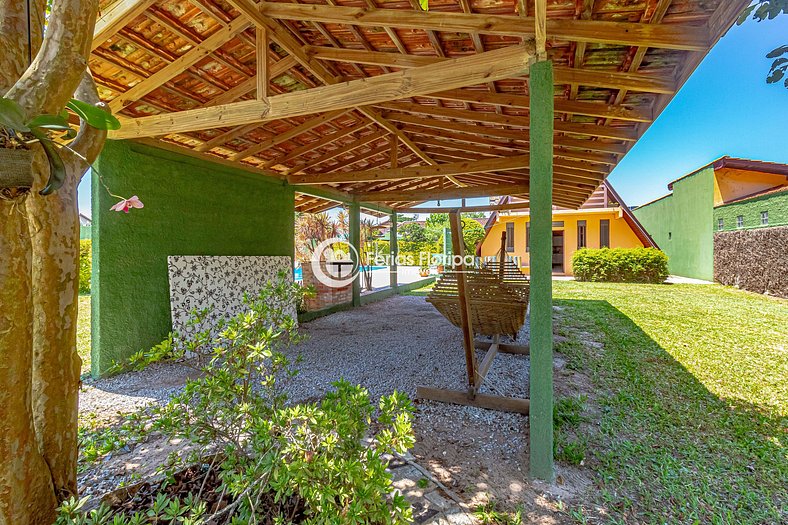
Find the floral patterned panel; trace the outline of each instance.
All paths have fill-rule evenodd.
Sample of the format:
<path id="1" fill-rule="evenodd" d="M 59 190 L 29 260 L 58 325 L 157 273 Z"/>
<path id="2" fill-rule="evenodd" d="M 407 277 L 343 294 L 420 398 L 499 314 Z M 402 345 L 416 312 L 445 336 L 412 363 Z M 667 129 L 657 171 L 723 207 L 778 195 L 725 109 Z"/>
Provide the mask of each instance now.
<path id="1" fill-rule="evenodd" d="M 188 338 L 194 329 L 187 325 L 193 310 L 211 309 L 210 319 L 212 327 L 218 319 L 231 317 L 243 310 L 243 300 L 244 294 L 256 295 L 267 284 L 276 280 L 279 273 L 283 271 L 292 281 L 292 262 L 289 256 L 168 256 L 168 264 L 171 311 L 173 331 Z M 292 304 L 292 315 L 296 316 L 296 306 Z"/>

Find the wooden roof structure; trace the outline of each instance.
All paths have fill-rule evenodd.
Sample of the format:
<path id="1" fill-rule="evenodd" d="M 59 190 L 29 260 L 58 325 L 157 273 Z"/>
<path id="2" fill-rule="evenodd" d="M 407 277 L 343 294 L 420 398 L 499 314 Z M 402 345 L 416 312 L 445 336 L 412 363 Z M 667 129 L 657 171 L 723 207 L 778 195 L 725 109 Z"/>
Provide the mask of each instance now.
<path id="1" fill-rule="evenodd" d="M 420 11 L 417 0 L 102 0 L 89 64 L 101 96 L 124 123 L 110 138 L 139 140 L 245 169 L 304 187 L 297 195 L 296 210 L 319 212 L 342 202 L 378 203 L 384 209 L 404 208 L 426 200 L 503 195 L 527 196 L 529 177 L 529 65 L 534 57 L 534 0 L 429 0 L 429 12 Z M 750 0 L 547 0 L 547 52 L 555 67 L 554 204 L 573 209 L 583 204 L 648 127 Z"/>

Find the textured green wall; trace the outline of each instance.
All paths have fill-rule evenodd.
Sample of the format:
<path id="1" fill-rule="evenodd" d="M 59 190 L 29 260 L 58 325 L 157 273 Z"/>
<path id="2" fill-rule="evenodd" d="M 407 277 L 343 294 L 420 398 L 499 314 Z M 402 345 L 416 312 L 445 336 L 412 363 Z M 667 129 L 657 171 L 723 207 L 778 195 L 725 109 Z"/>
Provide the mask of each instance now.
<path id="1" fill-rule="evenodd" d="M 108 141 L 96 165 L 97 171 L 113 193 L 127 197 L 137 194 L 146 207 L 132 210 L 127 214 L 108 211 L 117 200 L 109 195 L 96 174 L 92 178 L 93 258 L 92 291 L 92 371 L 94 376 L 102 374 L 115 360 L 121 361 L 140 349 L 149 348 L 163 339 L 171 329 L 167 264 L 167 255 L 293 255 L 294 195 L 291 187 L 247 172 L 159 149 L 129 142 Z"/>
<path id="2" fill-rule="evenodd" d="M 714 228 L 717 229 L 718 219 L 722 218 L 724 222 L 724 231 L 737 230 L 737 217 L 742 215 L 744 224 L 743 229 L 761 228 L 761 211 L 768 211 L 768 227 L 788 225 L 788 190 L 783 192 L 754 198 L 743 201 L 720 206 L 714 210 Z"/>
<path id="3" fill-rule="evenodd" d="M 633 213 L 660 247 L 669 256 L 669 270 L 670 274 L 707 280 L 713 280 L 713 233 L 714 229 L 713 204 L 714 170 L 710 167 L 675 182 L 671 195 L 636 209 Z"/>
<path id="4" fill-rule="evenodd" d="M 82 240 L 91 239 L 92 235 L 91 228 L 91 226 L 80 226 L 80 239 Z"/>

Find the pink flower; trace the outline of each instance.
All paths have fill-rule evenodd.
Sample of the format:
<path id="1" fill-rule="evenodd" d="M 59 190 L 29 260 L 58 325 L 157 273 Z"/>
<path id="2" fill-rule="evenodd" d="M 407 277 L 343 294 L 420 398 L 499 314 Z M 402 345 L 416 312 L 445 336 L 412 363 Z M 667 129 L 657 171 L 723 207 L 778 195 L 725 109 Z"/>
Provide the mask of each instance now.
<path id="1" fill-rule="evenodd" d="M 134 195 L 128 199 L 123 199 L 114 205 L 109 209 L 112 211 L 122 211 L 127 214 L 131 208 L 142 208 L 144 207 L 143 203 L 139 200 L 138 196 Z"/>

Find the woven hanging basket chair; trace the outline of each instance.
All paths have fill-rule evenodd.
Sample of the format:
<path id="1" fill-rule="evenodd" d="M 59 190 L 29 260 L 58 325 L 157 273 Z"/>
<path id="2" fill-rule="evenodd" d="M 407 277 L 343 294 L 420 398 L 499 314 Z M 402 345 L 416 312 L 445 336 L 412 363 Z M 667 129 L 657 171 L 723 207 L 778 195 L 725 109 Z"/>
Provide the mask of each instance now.
<path id="1" fill-rule="evenodd" d="M 464 274 L 466 278 L 466 291 L 470 300 L 471 323 L 474 333 L 488 336 L 507 335 L 515 337 L 524 323 L 528 306 L 529 286 L 527 279 L 513 279 L 501 278 L 501 273 L 483 269 L 467 269 Z M 462 328 L 460 313 L 460 302 L 458 290 L 458 276 L 456 272 L 449 271 L 443 274 L 427 297 L 428 301 L 448 320 L 457 327 Z"/>

